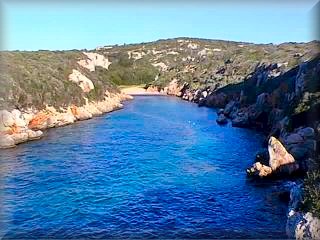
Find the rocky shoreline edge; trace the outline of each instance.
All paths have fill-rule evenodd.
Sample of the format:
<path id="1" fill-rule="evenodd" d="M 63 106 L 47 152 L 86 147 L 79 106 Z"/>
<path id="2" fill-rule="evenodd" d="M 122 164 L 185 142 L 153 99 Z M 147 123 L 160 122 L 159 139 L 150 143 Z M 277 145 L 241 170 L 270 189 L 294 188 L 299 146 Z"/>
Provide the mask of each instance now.
<path id="1" fill-rule="evenodd" d="M 4 110 L 0 110 L 0 149 L 12 148 L 21 143 L 38 139 L 42 137 L 46 129 L 60 127 L 68 125 L 78 121 L 82 121 L 114 111 L 122 108 L 123 106 L 121 102 L 132 99 L 132 96 L 122 93 L 112 93 L 106 92 L 104 100 L 95 102 L 87 102 L 85 105 L 81 106 L 72 105 L 65 108 L 61 108 L 57 109 L 48 105 L 45 109 L 39 110 L 30 108 L 22 110 L 14 109 L 12 111 Z"/>

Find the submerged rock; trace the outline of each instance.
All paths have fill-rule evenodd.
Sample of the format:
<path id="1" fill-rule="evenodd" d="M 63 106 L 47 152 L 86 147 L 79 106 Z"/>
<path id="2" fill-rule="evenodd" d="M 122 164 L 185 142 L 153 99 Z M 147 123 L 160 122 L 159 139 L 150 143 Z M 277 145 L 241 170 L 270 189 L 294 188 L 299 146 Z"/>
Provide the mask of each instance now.
<path id="1" fill-rule="evenodd" d="M 225 115 L 223 114 L 219 114 L 218 118 L 216 120 L 217 123 L 220 124 L 227 124 L 228 122 L 228 121 Z"/>
<path id="2" fill-rule="evenodd" d="M 235 119 L 232 119 L 232 126 L 235 127 L 248 127 L 250 126 L 248 114 L 247 112 L 241 112 L 237 114 L 238 115 L 233 118 Z"/>

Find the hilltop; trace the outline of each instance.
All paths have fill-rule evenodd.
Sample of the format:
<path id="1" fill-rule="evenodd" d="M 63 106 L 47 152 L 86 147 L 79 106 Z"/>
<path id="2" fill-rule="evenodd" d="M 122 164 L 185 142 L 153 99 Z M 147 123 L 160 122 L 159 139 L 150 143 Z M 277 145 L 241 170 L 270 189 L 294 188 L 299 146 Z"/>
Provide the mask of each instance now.
<path id="1" fill-rule="evenodd" d="M 105 91 L 118 92 L 117 85 L 152 84 L 163 88 L 174 79 L 189 83 L 192 89 L 208 86 L 217 89 L 227 85 L 241 82 L 260 65 L 274 63 L 280 65 L 279 74 L 297 66 L 301 62 L 311 59 L 318 53 L 318 42 L 302 43 L 286 43 L 278 45 L 268 44 L 257 44 L 227 41 L 184 38 L 161 40 L 147 43 L 99 47 L 93 50 L 47 51 L 42 50 L 33 52 L 18 51 L 0 52 L 1 66 L 0 80 L 1 86 L 0 108 L 27 108 L 32 106 L 43 109 L 47 105 L 56 106 L 83 105 L 86 98 L 90 101 L 97 101 L 103 99 Z M 89 85 L 94 87 L 88 91 L 84 92 L 77 81 L 70 81 L 70 75 L 75 71 L 91 81 Z"/>

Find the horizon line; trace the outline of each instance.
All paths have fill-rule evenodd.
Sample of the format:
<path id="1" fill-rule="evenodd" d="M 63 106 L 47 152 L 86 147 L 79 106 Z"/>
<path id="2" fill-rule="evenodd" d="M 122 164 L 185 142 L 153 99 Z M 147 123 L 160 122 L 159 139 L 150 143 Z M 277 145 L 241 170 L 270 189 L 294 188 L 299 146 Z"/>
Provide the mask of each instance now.
<path id="1" fill-rule="evenodd" d="M 166 41 L 182 39 L 196 40 L 205 41 L 218 41 L 229 42 L 246 44 L 251 45 L 273 45 L 278 46 L 284 44 L 306 44 L 314 42 L 316 42 L 320 43 L 320 39 L 315 39 L 308 41 L 286 41 L 277 43 L 275 42 L 263 42 L 265 43 L 260 42 L 256 42 L 244 41 L 236 40 L 218 39 L 214 38 L 194 37 L 183 37 L 179 36 L 181 37 L 163 38 L 159 38 L 159 39 L 140 42 L 122 43 L 107 44 L 94 47 L 94 48 L 82 48 L 54 49 L 39 49 L 35 50 L 19 49 L 15 49 L 11 50 L 7 49 L 0 49 L 0 52 L 27 52 L 48 51 L 75 51 L 73 50 L 81 51 L 85 50 L 90 51 L 96 50 L 97 48 L 112 47 L 120 47 L 132 45 L 138 45 L 154 43 L 160 41 Z"/>

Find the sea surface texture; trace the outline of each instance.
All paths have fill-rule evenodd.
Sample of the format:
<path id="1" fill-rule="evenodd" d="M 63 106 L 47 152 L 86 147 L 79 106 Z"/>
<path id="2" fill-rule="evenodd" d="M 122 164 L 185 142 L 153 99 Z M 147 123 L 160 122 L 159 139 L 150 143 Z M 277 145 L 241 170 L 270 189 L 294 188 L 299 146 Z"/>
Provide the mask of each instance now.
<path id="1" fill-rule="evenodd" d="M 1 167 L 1 237 L 10 238 L 198 238 L 285 238 L 286 206 L 277 196 L 278 183 L 255 183 L 246 178 L 245 168 L 252 163 L 256 152 L 260 149 L 263 138 L 260 134 L 250 130 L 217 125 L 215 110 L 203 107 L 171 97 L 158 97 L 142 96 L 125 103 L 124 109 L 96 118 L 46 132 L 44 139 L 20 145 L 16 148 L 0 151 Z"/>

